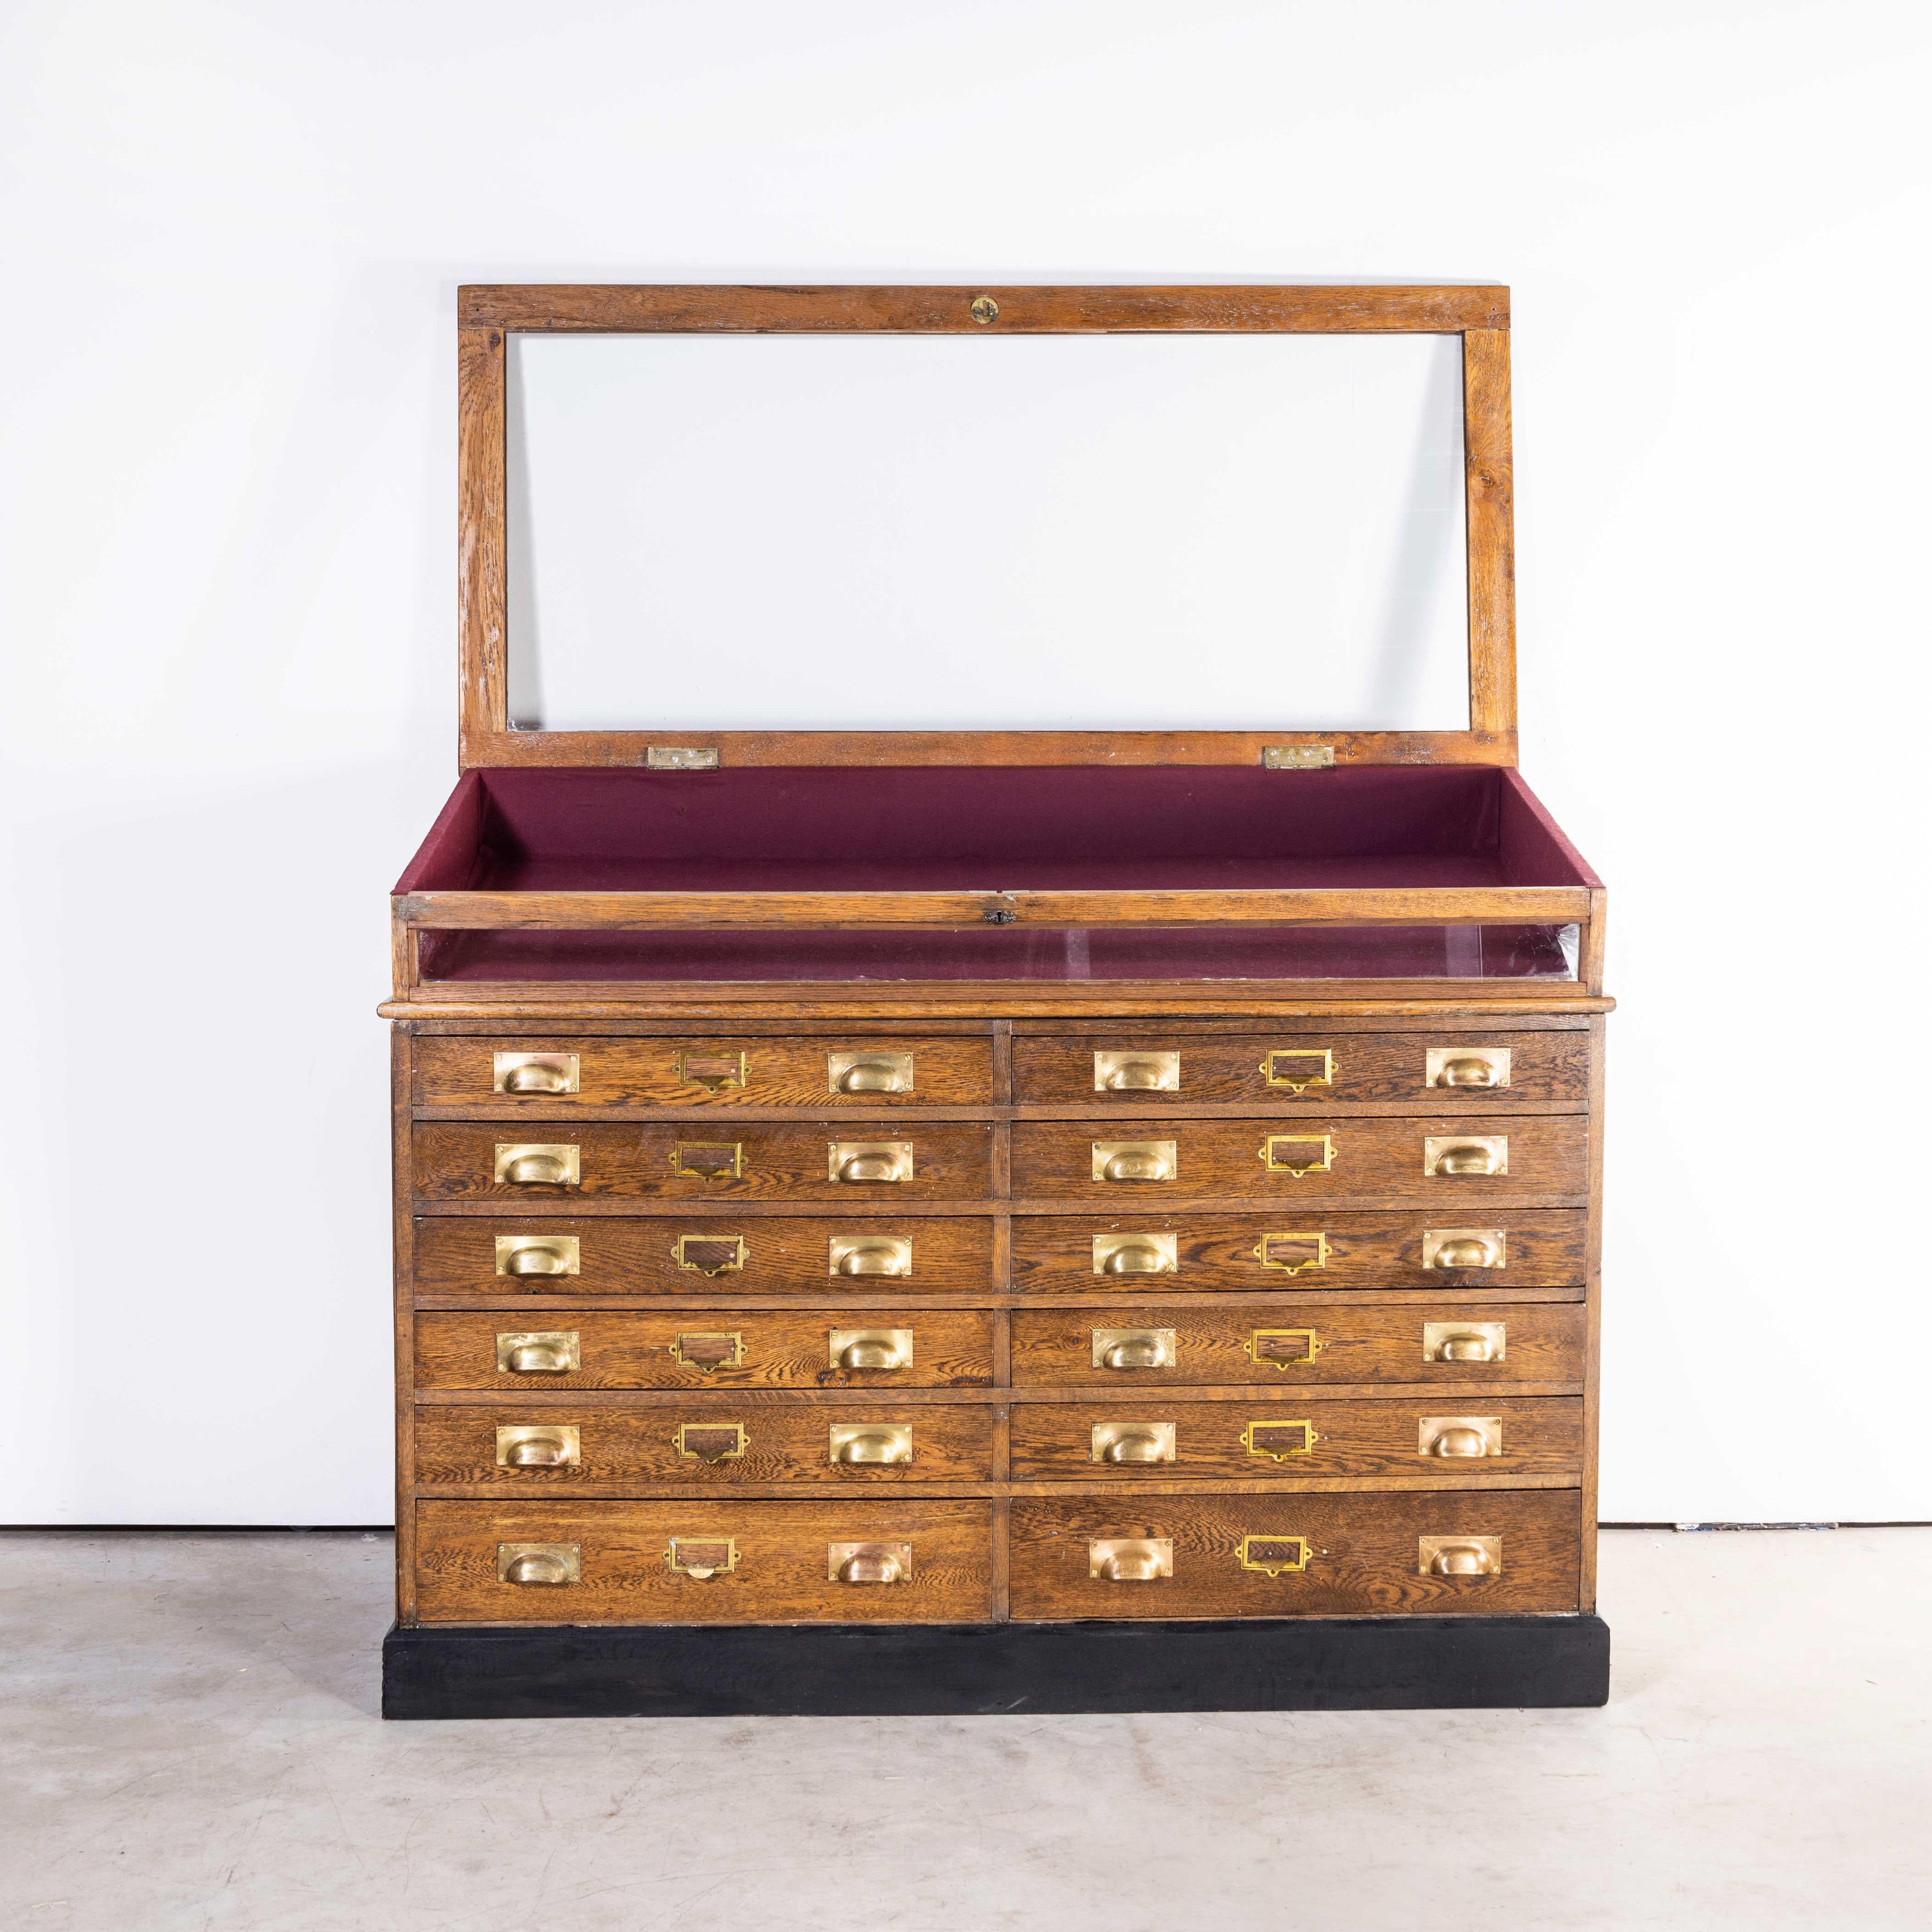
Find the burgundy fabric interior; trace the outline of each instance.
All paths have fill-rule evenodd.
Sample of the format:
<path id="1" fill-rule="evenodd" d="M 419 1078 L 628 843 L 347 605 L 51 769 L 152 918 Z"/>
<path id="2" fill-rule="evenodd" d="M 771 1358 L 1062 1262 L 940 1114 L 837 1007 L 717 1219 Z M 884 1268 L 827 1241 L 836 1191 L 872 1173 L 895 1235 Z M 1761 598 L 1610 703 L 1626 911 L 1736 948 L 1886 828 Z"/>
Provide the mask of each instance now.
<path id="1" fill-rule="evenodd" d="M 504 768 L 466 774 L 395 890 L 1077 890 L 1593 884 L 1594 879 L 1514 772 L 1486 767 L 1347 767 L 1318 773 L 1276 773 L 1250 767 L 1076 767 L 744 768 L 699 774 L 574 768 Z"/>
<path id="2" fill-rule="evenodd" d="M 503 768 L 465 774 L 395 890 L 532 891 L 966 890 L 1596 885 L 1596 879 L 1515 772 L 1492 768 L 1418 766 L 1280 774 L 1247 767 L 775 768 L 687 773 L 575 768 Z M 446 980 L 782 980 L 1568 977 L 1558 935 L 1553 927 L 1322 928 L 1298 926 L 1049 929 L 1022 926 L 958 929 L 425 932 L 420 958 L 424 976 Z"/>

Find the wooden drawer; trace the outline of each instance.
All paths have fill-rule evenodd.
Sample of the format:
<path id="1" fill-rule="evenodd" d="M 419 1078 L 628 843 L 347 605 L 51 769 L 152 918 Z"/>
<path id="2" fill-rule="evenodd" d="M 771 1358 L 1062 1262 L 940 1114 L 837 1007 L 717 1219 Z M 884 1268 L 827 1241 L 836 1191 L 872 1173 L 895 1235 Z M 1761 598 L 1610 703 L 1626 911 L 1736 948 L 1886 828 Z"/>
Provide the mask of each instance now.
<path id="1" fill-rule="evenodd" d="M 1100 1387 L 1154 1390 L 1177 1385 L 1289 1387 L 1391 1383 L 1478 1389 L 1494 1384 L 1580 1384 L 1584 1375 L 1586 1311 L 1582 1304 L 1477 1302 L 1452 1297 L 1442 1302 L 1330 1304 L 1274 1301 L 1211 1306 L 1150 1305 L 1015 1310 L 1011 1317 L 1012 1385 L 1017 1388 Z"/>
<path id="2" fill-rule="evenodd" d="M 808 1294 L 820 1302 L 833 1294 L 982 1295 L 994 1286 L 992 1223 L 974 1216 L 805 1218 L 779 1216 L 573 1216 L 539 1214 L 514 1218 L 430 1214 L 415 1219 L 415 1287 L 420 1294 L 670 1296 Z"/>
<path id="3" fill-rule="evenodd" d="M 1014 1098 L 1024 1103 L 1160 1108 L 1213 1104 L 1308 1105 L 1328 1101 L 1408 1102 L 1420 1107 L 1478 1106 L 1502 1110 L 1526 1102 L 1583 1102 L 1587 1096 L 1588 1036 L 1585 1030 L 1512 1031 L 1448 1030 L 1384 1034 L 1262 1032 L 1205 1035 L 1163 1034 L 1156 1022 L 1128 1033 L 1059 1038 L 1019 1036 L 1012 1042 Z"/>
<path id="4" fill-rule="evenodd" d="M 980 1501 L 831 1500 L 806 1502 L 691 1501 L 597 1502 L 544 1498 L 528 1502 L 428 1500 L 418 1506 L 416 1552 L 418 1618 L 424 1622 L 724 1624 L 806 1622 L 910 1623 L 986 1621 L 991 1612 L 992 1541 L 990 1505 Z M 838 1580 L 857 1545 L 862 1572 L 909 1564 L 909 1572 L 889 1582 Z M 506 1580 L 521 1558 L 528 1572 L 569 1578 L 556 1582 Z"/>
<path id="5" fill-rule="evenodd" d="M 1250 1120 L 1155 1118 L 1144 1115 L 1103 1120 L 1016 1123 L 1012 1130 L 1012 1189 L 1018 1199 L 1070 1195 L 1112 1201 L 1159 1202 L 1163 1196 L 1276 1197 L 1298 1208 L 1330 1197 L 1424 1196 L 1458 1216 L 1486 1198 L 1581 1195 L 1586 1186 L 1586 1118 L 1582 1115 L 1514 1117 L 1507 1121 L 1470 1117 L 1310 1117 L 1282 1125 Z M 1443 1172 L 1445 1166 L 1480 1160 L 1502 1167 L 1502 1172 Z"/>
<path id="6" fill-rule="evenodd" d="M 1010 1614 L 1018 1620 L 1259 1618 L 1303 1615 L 1425 1614 L 1576 1612 L 1579 1604 L 1580 1506 L 1575 1490 L 1156 1496 L 1059 1500 L 1016 1497 L 1010 1514 Z M 1481 1550 L 1496 1574 L 1430 1574 L 1423 1538 Z M 1117 1570 L 1158 1570 L 1164 1558 L 1171 1574 L 1120 1581 L 1091 1574 L 1111 1556 Z M 1294 1539 L 1306 1543 L 1306 1568 L 1285 1568 L 1301 1554 Z M 1115 1546 L 1096 1556 L 1096 1542 Z"/>
<path id="7" fill-rule="evenodd" d="M 547 1307 L 541 1313 L 421 1311 L 416 1320 L 417 1387 L 426 1390 L 481 1390 L 514 1400 L 522 1391 L 581 1389 L 897 1388 L 985 1385 L 992 1381 L 991 1317 L 986 1312 L 871 1308 L 806 1312 L 705 1311 L 657 1314 Z M 910 1336 L 910 1364 L 901 1366 L 834 1366 L 832 1339 L 837 1335 L 841 1352 L 854 1346 L 850 1336 Z M 880 1340 L 872 1346 L 881 1354 L 905 1354 L 908 1344 Z"/>
<path id="8" fill-rule="evenodd" d="M 1168 1216 L 1149 1213 L 1111 1216 L 1018 1216 L 1012 1224 L 1012 1288 L 1018 1294 L 1086 1294 L 1112 1291 L 1278 1292 L 1396 1287 L 1424 1291 L 1581 1286 L 1586 1280 L 1586 1216 L 1582 1210 L 1514 1210 L 1473 1220 L 1430 1209 L 1359 1214 L 1298 1211 L 1293 1200 L 1284 1200 L 1281 1214 Z M 1444 1265 L 1463 1258 L 1483 1262 L 1479 1267 Z"/>
<path id="9" fill-rule="evenodd" d="M 1067 1482 L 1155 1482 L 1189 1476 L 1228 1480 L 1393 1475 L 1454 1486 L 1472 1474 L 1577 1478 L 1582 1465 L 1582 1418 L 1581 1400 L 1505 1398 L 1457 1401 L 1337 1400 L 1270 1391 L 1240 1402 L 1171 1402 L 1129 1393 L 1118 1404 L 1022 1402 L 1012 1405 L 1011 1451 L 1013 1478 Z"/>
<path id="10" fill-rule="evenodd" d="M 421 1198 L 518 1201 L 624 1197 L 713 1202 L 722 1200 L 836 1200 L 910 1209 L 921 1201 L 986 1198 L 991 1192 L 992 1127 L 981 1124 L 863 1123 L 768 1124 L 735 1121 L 701 1126 L 669 1123 L 638 1125 L 546 1124 L 416 1122 L 411 1132 L 416 1192 Z M 574 1172 L 575 1180 L 518 1180 L 519 1162 L 524 1173 Z M 871 1178 L 896 1168 L 901 1178 Z"/>
<path id="11" fill-rule="evenodd" d="M 614 1106 L 705 1108 L 768 1106 L 826 1109 L 988 1103 L 992 1097 L 991 1042 L 985 1038 L 898 1038 L 886 1036 L 842 1037 L 421 1036 L 413 1044 L 413 1103 L 418 1106 L 492 1107 L 527 1106 L 534 1113 Z"/>
<path id="12" fill-rule="evenodd" d="M 620 1484 L 676 1485 L 699 1492 L 764 1484 L 890 1486 L 928 1481 L 985 1481 L 992 1478 L 994 1426 L 992 1408 L 978 1403 L 760 1400 L 699 1398 L 641 1407 L 423 1406 L 415 1422 L 417 1480 L 422 1486 L 489 1485 L 508 1490 L 568 1492 Z"/>

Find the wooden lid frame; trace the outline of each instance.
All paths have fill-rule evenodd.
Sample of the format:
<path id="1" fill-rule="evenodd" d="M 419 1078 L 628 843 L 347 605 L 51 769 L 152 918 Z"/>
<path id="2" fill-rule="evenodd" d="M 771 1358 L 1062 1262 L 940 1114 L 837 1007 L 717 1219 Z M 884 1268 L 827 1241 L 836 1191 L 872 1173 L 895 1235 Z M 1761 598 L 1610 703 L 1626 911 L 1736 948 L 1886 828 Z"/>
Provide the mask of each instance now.
<path id="1" fill-rule="evenodd" d="M 1516 759 L 1508 290 L 1498 286 L 781 286 L 668 285 L 466 286 L 459 291 L 460 766 L 640 767 L 653 742 L 710 747 L 724 766 L 1258 765 L 1273 748 L 1328 747 L 1336 764 L 1515 766 Z M 653 333 L 1076 334 L 1141 332 L 1460 334 L 1462 342 L 1468 580 L 1469 728 L 1448 732 L 940 730 L 512 730 L 508 721 L 505 339 L 511 333 Z M 989 297 L 998 309 L 990 324 L 975 320 L 974 304 Z"/>

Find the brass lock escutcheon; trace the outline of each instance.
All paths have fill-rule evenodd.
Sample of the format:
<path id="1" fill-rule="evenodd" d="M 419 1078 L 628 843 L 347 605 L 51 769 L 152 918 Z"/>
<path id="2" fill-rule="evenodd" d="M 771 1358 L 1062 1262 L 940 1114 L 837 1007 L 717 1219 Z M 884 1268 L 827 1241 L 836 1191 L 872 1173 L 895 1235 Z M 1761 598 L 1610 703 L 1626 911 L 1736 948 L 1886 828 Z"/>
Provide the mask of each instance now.
<path id="1" fill-rule="evenodd" d="M 1249 1456 L 1282 1462 L 1292 1457 L 1310 1455 L 1319 1437 L 1309 1420 L 1250 1420 L 1239 1438 Z"/>
<path id="2" fill-rule="evenodd" d="M 1333 1088 L 1335 1069 L 1334 1054 L 1329 1049 L 1271 1049 L 1264 1057 L 1258 1069 L 1268 1085 L 1300 1094 L 1312 1085 Z"/>
<path id="3" fill-rule="evenodd" d="M 1170 1274 L 1178 1273 L 1178 1237 L 1174 1233 L 1144 1232 L 1096 1235 L 1092 1238 L 1092 1273 L 1103 1276 L 1132 1276 Z"/>
<path id="4" fill-rule="evenodd" d="M 1448 1271 L 1479 1269 L 1501 1269 L 1507 1266 L 1507 1232 L 1499 1228 L 1454 1228 L 1422 1231 L 1422 1266 L 1426 1269 Z"/>
<path id="5" fill-rule="evenodd" d="M 1312 1329 L 1269 1328 L 1252 1330 L 1244 1348 L 1252 1363 L 1281 1370 L 1312 1364 L 1322 1350 L 1316 1332 Z"/>
<path id="6" fill-rule="evenodd" d="M 1510 1084 L 1511 1050 L 1505 1048 L 1431 1048 L 1425 1050 L 1424 1084 L 1426 1088 L 1474 1090 L 1506 1088 Z"/>
<path id="7" fill-rule="evenodd" d="M 686 1234 L 674 1240 L 670 1252 L 679 1269 L 696 1272 L 710 1279 L 728 1273 L 743 1271 L 751 1254 L 748 1244 L 741 1236 Z"/>
<path id="8" fill-rule="evenodd" d="M 1474 1579 L 1500 1575 L 1503 1568 L 1501 1538 L 1486 1536 L 1423 1536 L 1418 1539 L 1418 1574 L 1433 1577 Z"/>
<path id="9" fill-rule="evenodd" d="M 559 1586 L 578 1584 L 581 1580 L 581 1546 L 577 1544 L 500 1543 L 496 1546 L 496 1572 L 499 1582 L 518 1586 Z"/>
<path id="10" fill-rule="evenodd" d="M 843 1370 L 901 1371 L 913 1365 L 914 1335 L 910 1329 L 834 1329 L 828 1335 L 828 1363 L 832 1368 Z"/>
<path id="11" fill-rule="evenodd" d="M 714 1094 L 728 1088 L 743 1089 L 747 1083 L 747 1055 L 742 1051 L 734 1053 L 682 1052 L 676 1057 L 675 1070 L 678 1084 L 697 1086 Z"/>
<path id="12" fill-rule="evenodd" d="M 495 1430 L 495 1462 L 497 1467 L 508 1468 L 543 1468 L 578 1466 L 580 1461 L 580 1428 L 574 1425 L 526 1425 L 497 1427 Z"/>
<path id="13" fill-rule="evenodd" d="M 836 1278 L 904 1278 L 913 1273 L 913 1242 L 910 1238 L 869 1234 L 831 1235 L 829 1240 L 828 1275 Z"/>
<path id="14" fill-rule="evenodd" d="M 742 1334 L 737 1331 L 678 1331 L 667 1350 L 673 1360 L 708 1374 L 722 1367 L 735 1368 L 743 1365 L 744 1346 Z"/>
<path id="15" fill-rule="evenodd" d="M 914 1144 L 910 1142 L 838 1142 L 828 1144 L 828 1178 L 836 1184 L 901 1184 L 911 1179 L 914 1172 Z"/>
<path id="16" fill-rule="evenodd" d="M 674 1146 L 669 1158 L 673 1173 L 680 1178 L 692 1178 L 707 1183 L 740 1178 L 743 1172 L 743 1152 L 741 1143 L 679 1142 Z"/>
<path id="17" fill-rule="evenodd" d="M 1299 1178 L 1316 1172 L 1326 1172 L 1333 1168 L 1336 1150 L 1332 1135 L 1278 1135 L 1269 1136 L 1258 1150 L 1258 1156 L 1268 1172 Z"/>
<path id="18" fill-rule="evenodd" d="M 1444 1364 L 1495 1363 L 1506 1360 L 1506 1324 L 1501 1322 L 1449 1322 L 1425 1323 L 1423 1331 L 1423 1356 L 1426 1362 Z"/>
<path id="19" fill-rule="evenodd" d="M 989 325 L 997 320 L 1000 313 L 999 303 L 992 296 L 984 294 L 974 297 L 969 308 L 969 313 L 975 322 L 982 326 Z"/>
<path id="20" fill-rule="evenodd" d="M 1244 1537 L 1238 1547 L 1238 1559 L 1242 1569 L 1262 1573 L 1272 1578 L 1288 1574 L 1301 1574 L 1309 1568 L 1313 1552 L 1308 1541 L 1304 1538 L 1251 1534 Z"/>
<path id="21" fill-rule="evenodd" d="M 910 1466 L 914 1461 L 914 1425 L 902 1424 L 860 1423 L 830 1425 L 829 1430 L 828 1460 L 832 1465 L 850 1467 L 890 1467 Z"/>
<path id="22" fill-rule="evenodd" d="M 1173 1544 L 1168 1538 L 1112 1538 L 1090 1540 L 1088 1544 L 1090 1578 L 1110 1582 L 1150 1582 L 1169 1578 L 1173 1575 Z"/>
<path id="23" fill-rule="evenodd" d="M 527 1234 L 494 1237 L 495 1274 L 501 1277 L 530 1277 L 575 1276 L 580 1272 L 580 1250 L 579 1237 Z"/>
<path id="24" fill-rule="evenodd" d="M 1096 1328 L 1091 1331 L 1091 1365 L 1094 1368 L 1119 1371 L 1165 1369 L 1174 1366 L 1177 1352 L 1177 1331 L 1170 1328 Z"/>
<path id="25" fill-rule="evenodd" d="M 1180 1053 L 1177 1051 L 1126 1050 L 1096 1051 L 1094 1054 L 1094 1085 L 1095 1090 L 1106 1092 L 1178 1091 L 1180 1087 Z"/>
<path id="26" fill-rule="evenodd" d="M 1506 1136 L 1449 1136 L 1424 1137 L 1423 1145 L 1423 1173 L 1435 1178 L 1506 1175 L 1508 1172 L 1508 1142 Z"/>
<path id="27" fill-rule="evenodd" d="M 1124 1183 L 1162 1183 L 1173 1180 L 1178 1174 L 1178 1141 L 1167 1140 L 1118 1142 L 1097 1142 L 1091 1143 L 1091 1178 L 1094 1182 Z"/>
<path id="28" fill-rule="evenodd" d="M 712 1537 L 675 1537 L 670 1538 L 663 1559 L 670 1572 L 701 1582 L 734 1572 L 740 1559 L 734 1538 Z"/>
<path id="29" fill-rule="evenodd" d="M 864 1543 L 830 1543 L 827 1546 L 827 1581 L 848 1584 L 891 1584 L 910 1581 L 913 1574 L 913 1546 L 909 1544 Z"/>
<path id="30" fill-rule="evenodd" d="M 1090 1462 L 1114 1465 L 1168 1465 L 1177 1460 L 1176 1426 L 1173 1423 L 1109 1421 L 1092 1426 L 1090 1440 Z"/>
<path id="31" fill-rule="evenodd" d="M 683 1423 L 674 1432 L 670 1441 L 680 1458 L 698 1460 L 714 1466 L 743 1457 L 748 1446 L 748 1432 L 741 1423 Z"/>
<path id="32" fill-rule="evenodd" d="M 1490 1416 L 1436 1416 L 1418 1419 L 1418 1454 L 1438 1459 L 1479 1459 L 1503 1454 L 1502 1418 Z"/>
<path id="33" fill-rule="evenodd" d="M 494 1184 L 515 1186 L 547 1185 L 574 1187 L 580 1185 L 580 1150 L 573 1144 L 495 1144 L 492 1172 Z"/>
<path id="34" fill-rule="evenodd" d="M 1252 1252 L 1262 1266 L 1294 1274 L 1306 1270 L 1325 1269 L 1330 1251 L 1324 1232 L 1279 1232 L 1264 1234 Z"/>
<path id="35" fill-rule="evenodd" d="M 580 1090 L 580 1059 L 574 1053 L 497 1052 L 493 1054 L 493 1088 L 496 1092 L 512 1095 L 534 1094 L 550 1095 L 578 1094 Z"/>
<path id="36" fill-rule="evenodd" d="M 518 1331 L 498 1334 L 496 1337 L 496 1359 L 498 1372 L 525 1374 L 576 1373 L 580 1367 L 580 1331 Z"/>
<path id="37" fill-rule="evenodd" d="M 828 1090 L 835 1094 L 904 1094 L 914 1091 L 914 1057 L 910 1052 L 831 1052 L 827 1057 Z"/>

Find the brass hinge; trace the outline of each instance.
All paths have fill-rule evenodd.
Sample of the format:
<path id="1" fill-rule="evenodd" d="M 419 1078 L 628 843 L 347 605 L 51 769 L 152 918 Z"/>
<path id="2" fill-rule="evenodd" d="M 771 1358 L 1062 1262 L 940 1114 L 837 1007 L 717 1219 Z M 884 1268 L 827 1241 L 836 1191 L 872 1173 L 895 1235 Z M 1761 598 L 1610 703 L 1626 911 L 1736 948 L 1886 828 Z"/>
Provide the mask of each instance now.
<path id="1" fill-rule="evenodd" d="M 1270 770 L 1310 770 L 1332 768 L 1336 762 L 1334 747 L 1324 745 L 1264 746 L 1262 761 L 1265 768 Z"/>
<path id="2" fill-rule="evenodd" d="M 715 747 L 647 746 L 646 763 L 649 769 L 668 770 L 700 770 L 718 769 L 720 754 Z"/>

